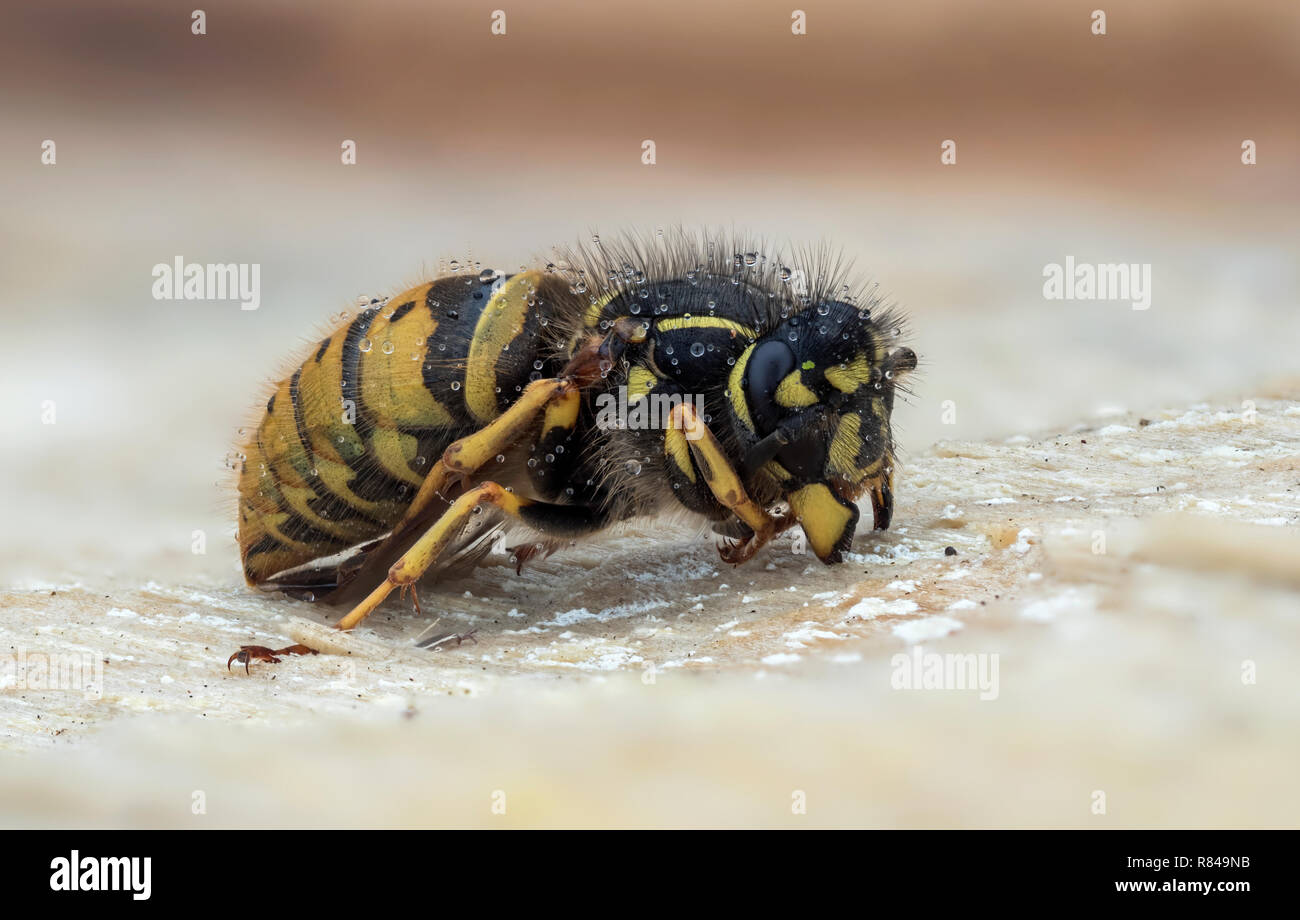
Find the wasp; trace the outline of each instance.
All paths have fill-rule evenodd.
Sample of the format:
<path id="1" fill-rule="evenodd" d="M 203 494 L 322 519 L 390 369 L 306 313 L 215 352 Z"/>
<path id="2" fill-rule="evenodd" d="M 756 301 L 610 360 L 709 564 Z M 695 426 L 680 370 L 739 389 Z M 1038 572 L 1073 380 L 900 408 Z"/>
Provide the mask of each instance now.
<path id="1" fill-rule="evenodd" d="M 579 244 L 557 254 L 557 261 L 512 273 L 463 265 L 387 299 L 369 300 L 321 340 L 270 396 L 260 422 L 240 451 L 238 542 L 248 584 L 314 600 L 366 591 L 336 626 L 351 630 L 396 590 L 418 602 L 415 583 L 434 568 L 483 546 L 485 534 L 518 524 L 530 538 L 510 550 L 518 565 L 631 519 L 682 508 L 713 526 L 723 561 L 739 565 L 796 524 L 820 561 L 840 563 L 860 522 L 859 499 L 869 498 L 874 529 L 887 529 L 893 513 L 895 453 L 891 422 L 896 393 L 918 360 L 903 340 L 902 317 L 870 288 L 851 283 L 844 260 L 822 248 L 787 258 L 731 234 L 677 232 Z"/>

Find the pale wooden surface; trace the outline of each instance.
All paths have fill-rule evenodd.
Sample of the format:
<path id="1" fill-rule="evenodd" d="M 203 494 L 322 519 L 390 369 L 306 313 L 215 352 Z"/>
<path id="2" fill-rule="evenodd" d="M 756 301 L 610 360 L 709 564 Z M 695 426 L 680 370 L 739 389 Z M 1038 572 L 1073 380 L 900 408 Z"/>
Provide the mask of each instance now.
<path id="1" fill-rule="evenodd" d="M 0 741 L 8 750 L 0 813 L 5 824 L 133 824 L 179 826 L 412 824 L 495 825 L 1293 825 L 1300 823 L 1295 716 L 1300 690 L 1300 388 L 1280 386 L 1254 397 L 1253 417 L 1236 397 L 1137 416 L 1117 413 L 1052 437 L 941 443 L 905 463 L 893 530 L 858 538 L 851 562 L 831 569 L 781 543 L 738 570 L 720 565 L 706 536 L 655 522 L 554 557 L 519 576 L 502 564 L 423 591 L 425 611 L 442 611 L 441 629 L 478 629 L 478 643 L 429 653 L 408 644 L 427 624 L 394 599 L 347 643 L 352 655 L 324 654 L 228 674 L 225 657 L 243 642 L 283 645 L 302 632 L 289 617 L 328 622 L 338 611 L 252 594 L 231 573 L 198 585 L 85 578 L 1 594 L 0 647 L 42 652 L 90 650 L 104 661 L 102 700 L 72 692 L 7 689 L 0 695 Z M 981 702 L 972 690 L 891 690 L 891 657 L 919 640 L 927 651 L 998 654 L 998 698 Z M 790 813 L 795 790 L 807 793 L 808 815 Z M 1107 793 L 1107 815 L 1090 813 L 1094 790 Z M 205 792 L 207 814 L 191 814 L 194 791 Z M 492 794 L 505 791 L 506 815 L 492 813 Z"/>

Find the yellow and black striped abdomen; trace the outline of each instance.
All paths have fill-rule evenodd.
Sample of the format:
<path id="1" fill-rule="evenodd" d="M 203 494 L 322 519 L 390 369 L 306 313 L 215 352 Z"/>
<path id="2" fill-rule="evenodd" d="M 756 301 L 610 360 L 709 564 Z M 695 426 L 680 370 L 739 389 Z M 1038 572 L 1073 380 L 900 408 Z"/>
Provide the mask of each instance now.
<path id="1" fill-rule="evenodd" d="M 312 354 L 276 387 L 260 425 L 247 445 L 240 480 L 239 540 L 246 578 L 256 585 L 287 569 L 330 556 L 385 534 L 400 520 L 426 474 L 450 442 L 483 426 L 514 400 L 529 380 L 553 371 L 554 360 L 542 357 L 539 332 L 549 306 L 539 295 L 540 277 L 533 271 L 507 278 L 451 277 L 420 285 L 384 302 L 365 307 L 320 342 Z"/>

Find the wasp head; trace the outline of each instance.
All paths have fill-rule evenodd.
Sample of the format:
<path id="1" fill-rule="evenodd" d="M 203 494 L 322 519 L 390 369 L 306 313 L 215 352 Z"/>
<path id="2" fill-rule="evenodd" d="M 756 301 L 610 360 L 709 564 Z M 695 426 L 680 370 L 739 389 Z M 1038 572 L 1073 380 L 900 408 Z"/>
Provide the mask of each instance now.
<path id="1" fill-rule="evenodd" d="M 827 564 L 839 562 L 850 546 L 860 515 L 856 501 L 865 494 L 870 494 L 876 530 L 888 528 L 893 508 L 893 446 L 891 422 L 895 391 L 902 377 L 917 366 L 916 353 L 898 343 L 902 330 L 888 314 L 874 320 L 869 311 L 848 303 L 833 302 L 790 316 L 753 344 L 738 363 L 738 388 L 733 386 L 732 400 L 746 444 L 742 470 L 747 478 L 763 473 L 775 480 L 817 557 Z"/>

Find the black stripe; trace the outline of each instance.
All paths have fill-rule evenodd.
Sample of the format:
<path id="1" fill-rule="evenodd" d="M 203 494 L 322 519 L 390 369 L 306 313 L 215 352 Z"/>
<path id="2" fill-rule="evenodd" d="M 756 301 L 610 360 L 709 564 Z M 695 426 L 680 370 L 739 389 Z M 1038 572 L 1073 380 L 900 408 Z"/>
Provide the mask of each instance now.
<path id="1" fill-rule="evenodd" d="M 429 394 L 453 417 L 453 428 L 472 427 L 475 422 L 466 405 L 463 375 L 470 343 L 486 297 L 476 301 L 467 293 L 469 289 L 460 279 L 447 278 L 434 283 L 425 294 L 425 306 L 436 326 L 434 333 L 426 339 L 421 368 L 422 383 Z M 452 381 L 463 384 L 459 393 L 451 389 Z M 439 343 L 447 345 L 448 352 L 436 351 Z M 450 362 L 458 358 L 459 367 Z"/>
<path id="2" fill-rule="evenodd" d="M 329 541 L 340 539 L 318 530 L 298 514 L 287 502 L 282 481 L 276 469 L 275 463 L 265 448 L 258 430 L 257 447 L 265 463 L 266 473 L 273 480 L 279 500 L 276 506 L 278 512 L 289 515 L 291 520 L 297 520 L 300 525 L 322 534 Z M 284 532 L 282 527 L 282 532 L 287 539 L 297 539 Z M 298 552 L 293 547 L 285 547 L 292 552 Z M 324 542 L 318 541 L 301 540 L 297 542 Z M 321 553 L 322 556 L 330 553 Z"/>
<path id="3" fill-rule="evenodd" d="M 259 578 L 253 567 L 253 560 L 255 556 L 283 551 L 293 552 L 290 548 L 271 535 L 267 534 L 261 537 L 258 541 L 251 545 L 244 554 L 243 565 L 244 572 L 249 581 L 258 584 L 265 580 Z"/>
<path id="4" fill-rule="evenodd" d="M 350 401 L 355 408 L 354 428 L 363 445 L 363 452 L 349 461 L 348 466 L 357 474 L 348 482 L 348 487 L 357 498 L 368 501 L 385 501 L 409 503 L 414 494 L 412 486 L 391 476 L 370 454 L 369 438 L 375 427 L 360 396 L 360 343 L 379 312 L 375 307 L 361 312 L 349 327 L 341 350 L 342 398 Z"/>
<path id="5" fill-rule="evenodd" d="M 409 301 L 396 309 L 390 318 L 390 324 L 394 324 L 401 319 L 415 307 L 415 301 Z"/>
<path id="6" fill-rule="evenodd" d="M 314 360 L 317 364 L 320 362 L 325 352 L 331 343 L 332 337 L 327 337 L 322 342 L 315 355 Z"/>
<path id="7" fill-rule="evenodd" d="M 324 545 L 328 551 L 319 553 L 320 556 L 328 555 L 355 544 L 350 541 L 322 530 L 295 512 L 287 508 L 282 510 L 288 515 L 287 520 L 278 526 L 278 530 L 286 539 L 314 547 Z"/>
<path id="8" fill-rule="evenodd" d="M 325 519 L 342 523 L 362 522 L 370 526 L 375 534 L 385 531 L 390 525 L 364 512 L 347 502 L 346 498 L 334 495 L 326 486 L 326 495 L 321 495 L 318 491 L 315 497 L 306 502 L 307 507 L 314 513 Z"/>
<path id="9" fill-rule="evenodd" d="M 285 500 L 281 482 L 272 460 L 261 439 L 261 427 L 259 427 L 256 438 L 257 449 L 264 463 L 266 475 L 272 480 L 281 503 Z M 281 504 L 277 504 L 277 509 L 283 510 Z"/>
<path id="10" fill-rule="evenodd" d="M 360 312 L 355 320 L 348 326 L 341 352 L 342 399 L 351 401 L 356 408 L 356 427 L 364 442 L 366 431 L 362 429 L 364 414 L 359 398 L 359 382 L 360 344 L 374 319 L 378 314 L 378 310 L 371 308 Z"/>
<path id="11" fill-rule="evenodd" d="M 300 366 L 291 377 L 289 387 L 289 392 L 296 432 L 301 446 L 310 464 L 314 455 L 302 412 L 299 383 L 302 370 Z"/>
<path id="12" fill-rule="evenodd" d="M 287 526 L 281 526 L 280 531 L 285 539 L 307 544 L 315 544 L 314 548 L 322 546 L 316 557 L 327 556 L 346 548 L 352 544 L 316 528 L 287 506 L 282 483 L 269 454 L 264 447 L 259 429 L 256 441 L 258 451 L 265 463 L 267 475 L 272 479 L 278 496 L 277 511 L 288 515 Z M 248 561 L 252 555 L 280 550 L 296 555 L 302 551 L 287 544 L 282 540 L 268 534 L 258 540 L 245 555 L 244 567 L 246 576 L 257 582 Z"/>
<path id="13" fill-rule="evenodd" d="M 277 394 L 272 394 L 268 401 L 266 405 L 266 411 L 269 416 L 274 410 L 274 406 Z"/>
<path id="14" fill-rule="evenodd" d="M 277 511 L 290 515 L 290 520 L 296 519 L 303 524 L 307 523 L 284 505 L 285 499 L 281 481 L 269 454 L 264 447 L 259 431 L 257 438 L 257 448 L 265 463 L 266 473 L 274 482 L 280 501 L 277 505 Z M 269 552 L 275 549 L 281 549 L 290 553 L 299 553 L 297 549 L 269 535 L 265 535 L 254 546 L 260 552 Z M 247 557 L 254 553 L 251 547 L 245 558 L 245 568 L 247 573 Z M 283 535 L 286 539 L 294 539 L 291 535 L 282 531 Z M 324 552 L 319 555 L 329 555 L 330 553 Z"/>
<path id="15" fill-rule="evenodd" d="M 272 535 L 268 534 L 262 536 L 258 541 L 248 548 L 245 554 L 246 559 L 259 554 L 265 554 L 282 550 L 286 550 L 290 549 Z"/>
<path id="16" fill-rule="evenodd" d="M 326 482 L 318 477 L 304 476 L 315 497 L 307 501 L 307 507 L 322 518 L 343 523 L 360 520 L 371 525 L 378 531 L 388 527 L 385 523 L 348 503 L 345 496 L 335 495 Z M 290 381 L 289 392 L 293 410 L 296 433 L 310 467 L 315 468 L 315 456 L 303 414 L 299 385 L 301 366 L 293 375 Z"/>

